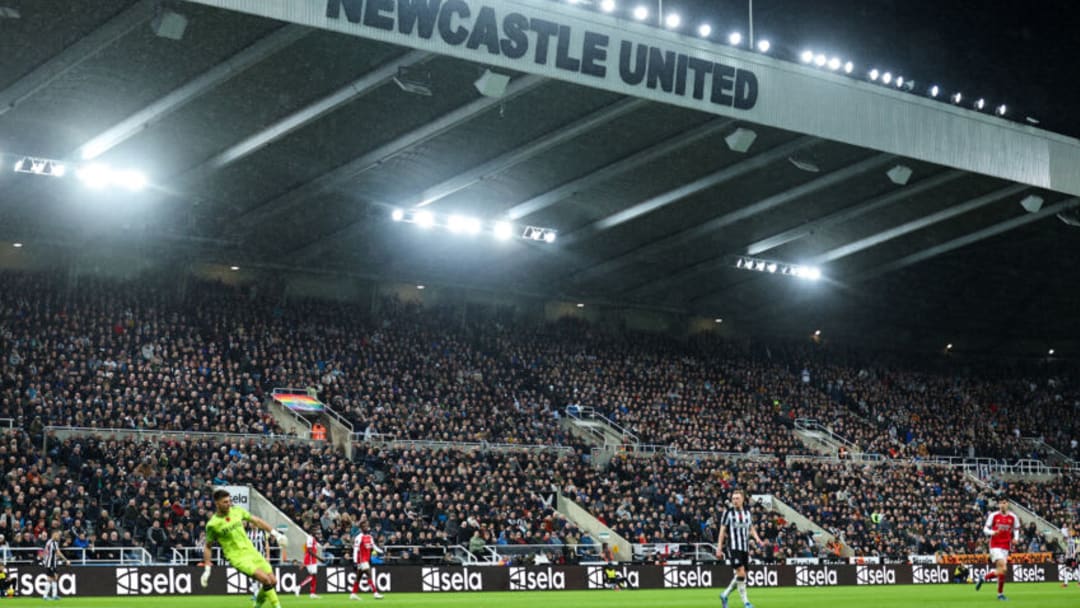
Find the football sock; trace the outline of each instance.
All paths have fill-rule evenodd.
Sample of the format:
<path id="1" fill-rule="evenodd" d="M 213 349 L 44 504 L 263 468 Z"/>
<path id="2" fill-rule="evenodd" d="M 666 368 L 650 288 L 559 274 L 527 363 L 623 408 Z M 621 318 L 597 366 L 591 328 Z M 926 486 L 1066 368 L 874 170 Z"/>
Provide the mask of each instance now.
<path id="1" fill-rule="evenodd" d="M 739 579 L 738 584 L 738 590 L 741 598 L 744 605 L 749 603 L 747 593 L 747 587 L 745 577 Z"/>

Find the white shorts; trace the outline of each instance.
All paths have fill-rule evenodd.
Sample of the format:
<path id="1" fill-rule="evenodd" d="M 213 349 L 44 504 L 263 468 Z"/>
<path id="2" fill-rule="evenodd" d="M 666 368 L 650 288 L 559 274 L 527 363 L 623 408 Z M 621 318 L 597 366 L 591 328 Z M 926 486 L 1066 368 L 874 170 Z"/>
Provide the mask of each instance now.
<path id="1" fill-rule="evenodd" d="M 358 565 L 358 569 L 361 571 L 366 572 L 370 571 L 371 567 L 370 563 L 368 562 L 360 562 Z"/>
<path id="2" fill-rule="evenodd" d="M 317 564 L 309 564 L 305 566 L 308 573 L 314 575 L 317 573 Z"/>
<path id="3" fill-rule="evenodd" d="M 1008 561 L 1009 551 L 1005 549 L 995 548 L 991 548 L 989 553 L 990 557 L 990 560 L 996 564 L 999 561 L 1003 560 Z"/>

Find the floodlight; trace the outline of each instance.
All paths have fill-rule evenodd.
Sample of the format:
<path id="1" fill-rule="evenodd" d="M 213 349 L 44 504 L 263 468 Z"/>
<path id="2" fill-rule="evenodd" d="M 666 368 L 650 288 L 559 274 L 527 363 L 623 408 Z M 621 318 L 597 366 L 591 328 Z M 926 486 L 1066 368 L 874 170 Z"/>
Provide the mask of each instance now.
<path id="1" fill-rule="evenodd" d="M 929 95 L 934 98 L 938 97 L 940 90 L 938 86 L 934 85 L 930 87 L 929 91 Z"/>
<path id="2" fill-rule="evenodd" d="M 1007 112 L 1007 107 L 1004 103 L 995 109 L 995 113 L 999 116 L 1004 116 Z"/>
<path id="3" fill-rule="evenodd" d="M 767 53 L 771 48 L 771 44 L 769 40 L 765 39 L 758 41 L 757 46 L 759 52 L 763 53 Z"/>
<path id="4" fill-rule="evenodd" d="M 703 24 L 699 26 L 698 31 L 699 36 L 706 38 L 711 35 L 712 29 L 709 24 Z"/>
<path id="5" fill-rule="evenodd" d="M 422 228 L 431 228 L 434 224 L 434 217 L 432 213 L 428 211 L 419 211 L 414 216 L 414 222 Z"/>
<path id="6" fill-rule="evenodd" d="M 729 44 L 736 46 L 740 45 L 742 41 L 742 34 L 739 32 L 733 32 L 729 34 L 728 39 Z"/>
<path id="7" fill-rule="evenodd" d="M 828 60 L 828 65 L 829 69 L 835 71 L 841 68 L 841 60 L 835 56 Z"/>
<path id="8" fill-rule="evenodd" d="M 814 60 L 814 55 L 812 51 L 808 50 L 804 50 L 800 55 L 800 58 L 803 63 L 810 63 Z"/>
<path id="9" fill-rule="evenodd" d="M 824 54 L 819 54 L 814 57 L 814 62 L 818 67 L 822 67 L 826 65 L 827 59 Z"/>
<path id="10" fill-rule="evenodd" d="M 615 0 L 602 0 L 600 6 L 602 11 L 608 13 L 614 12 L 616 8 Z"/>
<path id="11" fill-rule="evenodd" d="M 78 178 L 88 187 L 92 189 L 103 189 L 111 183 L 112 179 L 112 173 L 106 166 L 99 164 L 91 164 L 79 169 L 77 173 Z"/>
<path id="12" fill-rule="evenodd" d="M 649 13 L 648 9 L 644 6 L 639 6 L 634 8 L 633 15 L 634 18 L 639 21 L 643 21 L 648 18 Z"/>
<path id="13" fill-rule="evenodd" d="M 665 24 L 668 29 L 674 29 L 679 27 L 681 23 L 681 17 L 676 13 L 669 13 L 665 18 Z"/>
<path id="14" fill-rule="evenodd" d="M 892 76 L 890 72 L 885 72 L 882 76 L 881 78 L 883 83 L 887 85 L 891 83 L 893 77 Z"/>
<path id="15" fill-rule="evenodd" d="M 555 231 L 547 231 L 543 237 L 544 241 L 550 244 L 555 242 L 557 236 Z"/>
<path id="16" fill-rule="evenodd" d="M 500 221 L 495 223 L 493 229 L 494 236 L 499 240 L 509 240 L 513 235 L 513 225 L 508 222 L 504 222 Z"/>
<path id="17" fill-rule="evenodd" d="M 405 215 L 404 211 L 400 209 L 394 209 L 391 216 L 393 221 L 398 222 L 402 221 L 404 219 Z"/>
<path id="18" fill-rule="evenodd" d="M 878 69 L 875 68 L 870 70 L 869 75 L 871 81 L 877 81 L 880 75 L 880 73 Z"/>
<path id="19" fill-rule="evenodd" d="M 112 173 L 112 182 L 116 185 L 127 189 L 134 192 L 142 191 L 145 187 L 147 182 L 145 175 L 140 172 L 132 170 L 126 170 Z"/>
<path id="20" fill-rule="evenodd" d="M 846 74 L 850 74 L 854 71 L 854 66 L 853 62 L 849 61 L 845 63 L 844 67 L 844 71 Z"/>

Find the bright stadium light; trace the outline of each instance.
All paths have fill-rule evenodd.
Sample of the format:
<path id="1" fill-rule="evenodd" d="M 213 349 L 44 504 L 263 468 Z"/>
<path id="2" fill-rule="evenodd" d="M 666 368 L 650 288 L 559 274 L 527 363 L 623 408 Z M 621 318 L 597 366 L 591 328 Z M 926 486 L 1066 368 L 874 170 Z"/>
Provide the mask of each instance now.
<path id="1" fill-rule="evenodd" d="M 447 218 L 447 229 L 453 233 L 465 232 L 465 225 L 468 219 L 459 215 L 452 215 Z"/>
<path id="2" fill-rule="evenodd" d="M 699 26 L 698 29 L 698 33 L 700 37 L 706 38 L 710 36 L 712 32 L 711 25 L 706 23 Z"/>
<path id="3" fill-rule="evenodd" d="M 611 13 L 615 11 L 616 7 L 615 0 L 603 0 L 600 4 L 601 10 L 606 13 Z"/>
<path id="4" fill-rule="evenodd" d="M 823 54 L 819 54 L 814 57 L 814 64 L 818 66 L 818 67 L 822 67 L 826 65 L 827 61 L 827 57 Z"/>
<path id="5" fill-rule="evenodd" d="M 239 271 L 240 269 L 240 267 L 235 265 L 231 266 L 230 265 L 230 270 L 233 271 Z"/>
<path id="6" fill-rule="evenodd" d="M 433 214 L 428 211 L 419 211 L 414 216 L 414 220 L 417 225 L 425 229 L 433 227 L 435 222 Z"/>
<path id="7" fill-rule="evenodd" d="M 758 40 L 757 47 L 758 51 L 762 53 L 767 53 L 771 49 L 771 45 L 770 41 L 766 39 Z"/>
<path id="8" fill-rule="evenodd" d="M 741 32 L 731 32 L 728 37 L 728 41 L 730 45 L 737 46 L 741 45 L 743 38 Z"/>
<path id="9" fill-rule="evenodd" d="M 903 87 L 905 80 L 903 76 L 901 75 L 902 76 L 897 76 L 896 81 L 896 86 L 899 88 Z"/>
<path id="10" fill-rule="evenodd" d="M 500 221 L 495 223 L 493 229 L 494 236 L 499 240 L 509 240 L 513 235 L 513 227 L 512 223 Z"/>
<path id="11" fill-rule="evenodd" d="M 957 92 L 957 93 L 953 94 L 950 99 L 951 99 L 952 103 L 959 105 L 962 101 L 963 97 L 961 93 Z"/>
<path id="12" fill-rule="evenodd" d="M 723 319 L 721 318 L 717 318 L 713 321 L 718 324 L 719 324 L 723 322 Z"/>
<path id="13" fill-rule="evenodd" d="M 548 243 L 554 243 L 557 237 L 556 232 L 554 231 L 547 231 L 544 235 L 543 240 Z"/>
<path id="14" fill-rule="evenodd" d="M 815 337 L 820 337 L 822 334 L 822 330 L 818 329 L 814 332 Z"/>
<path id="15" fill-rule="evenodd" d="M 1052 356 L 1055 354 L 1055 349 L 1051 348 L 1048 352 L 1049 355 Z"/>
<path id="16" fill-rule="evenodd" d="M 940 94 L 940 88 L 936 85 L 934 85 L 930 87 L 929 92 L 930 97 L 935 98 Z"/>
<path id="17" fill-rule="evenodd" d="M 839 70 L 842 64 L 840 58 L 833 56 L 828 62 L 828 66 L 830 70 L 834 71 Z"/>
<path id="18" fill-rule="evenodd" d="M 809 50 L 804 50 L 800 55 L 800 60 L 804 63 L 808 64 L 812 62 L 814 58 L 813 52 Z"/>
<path id="19" fill-rule="evenodd" d="M 585 304 L 583 303 L 577 303 L 576 306 L 578 308 L 584 308 L 585 306 Z"/>
<path id="20" fill-rule="evenodd" d="M 643 21 L 648 18 L 649 13 L 648 9 L 644 6 L 638 5 L 633 11 L 633 17 L 639 21 Z"/>
<path id="21" fill-rule="evenodd" d="M 854 66 L 853 62 L 849 61 L 845 63 L 844 67 L 844 71 L 846 74 L 850 74 L 854 71 Z"/>
<path id="22" fill-rule="evenodd" d="M 893 77 L 892 76 L 890 72 L 885 72 L 881 77 L 882 82 L 887 85 L 891 83 Z"/>
<path id="23" fill-rule="evenodd" d="M 15 242 L 12 246 L 15 248 L 21 248 L 23 247 L 23 243 L 19 242 Z"/>
<path id="24" fill-rule="evenodd" d="M 1007 112 L 1007 107 L 1005 104 L 1001 104 L 995 109 L 995 113 L 999 116 L 1004 116 Z"/>
<path id="25" fill-rule="evenodd" d="M 134 192 L 138 192 L 143 190 L 148 182 L 145 175 L 140 172 L 132 170 L 126 170 L 113 173 L 112 180 L 115 185 L 122 187 Z"/>
<path id="26" fill-rule="evenodd" d="M 983 110 L 985 106 L 985 99 L 981 98 L 975 102 L 974 107 L 978 110 Z"/>
<path id="27" fill-rule="evenodd" d="M 681 17 L 676 13 L 669 13 L 665 18 L 665 24 L 668 29 L 675 29 L 679 27 L 681 23 Z"/>
<path id="28" fill-rule="evenodd" d="M 391 215 L 393 221 L 398 222 L 402 221 L 404 219 L 405 215 L 404 211 L 400 209 L 394 209 Z"/>
<path id="29" fill-rule="evenodd" d="M 99 164 L 92 164 L 80 168 L 77 172 L 77 177 L 89 188 L 97 190 L 103 189 L 111 183 L 112 179 L 112 173 L 107 166 Z"/>
<path id="30" fill-rule="evenodd" d="M 880 73 L 878 69 L 875 68 L 870 70 L 869 75 L 871 81 L 877 81 L 880 76 Z"/>

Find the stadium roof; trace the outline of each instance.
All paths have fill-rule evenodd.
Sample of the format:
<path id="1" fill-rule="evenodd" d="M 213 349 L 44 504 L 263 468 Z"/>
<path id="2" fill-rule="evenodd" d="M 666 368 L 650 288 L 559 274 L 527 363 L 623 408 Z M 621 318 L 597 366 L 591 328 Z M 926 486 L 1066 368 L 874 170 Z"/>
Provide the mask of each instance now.
<path id="1" fill-rule="evenodd" d="M 101 0 L 77 6 L 60 0 L 0 1 L 17 9 L 18 19 L 0 19 L 0 153 L 0 239 L 81 248 L 130 245 L 148 254 L 270 270 L 310 270 L 389 280 L 468 286 L 704 315 L 747 327 L 785 330 L 825 325 L 857 333 L 876 328 L 903 335 L 974 336 L 985 349 L 1019 339 L 1080 338 L 1070 268 L 1080 256 L 1080 231 L 1053 217 L 1076 206 L 1076 182 L 1032 185 L 1003 177 L 996 170 L 976 171 L 896 153 L 896 148 L 863 146 L 748 120 L 736 112 L 720 115 L 516 70 L 503 97 L 483 97 L 473 85 L 488 65 L 442 54 L 193 3 L 166 4 L 188 20 L 181 39 L 173 40 L 157 0 Z M 73 179 L 51 179 L 6 171 L 22 155 L 78 162 L 83 156 L 147 172 L 153 185 L 146 193 L 89 192 Z M 436 214 L 454 213 L 556 229 L 555 244 L 460 237 L 391 220 L 391 209 L 423 206 Z M 1024 138 L 1077 149 L 1075 140 L 913 96 L 910 104 L 986 130 L 1005 150 Z M 827 278 L 815 283 L 735 269 L 736 256 L 750 254 L 786 262 L 820 264 Z M 745 154 L 731 150 L 724 139 L 740 127 L 758 136 Z M 399 75 L 428 86 L 430 95 L 406 91 L 393 81 Z M 898 165 L 913 170 L 908 185 L 897 185 L 885 173 Z M 1032 194 L 1044 200 L 1039 213 L 1027 213 L 1018 202 Z M 925 140 L 920 146 L 946 148 L 957 142 Z M 853 95 L 877 85 L 852 82 Z M 889 127 L 917 133 L 918 124 Z"/>

